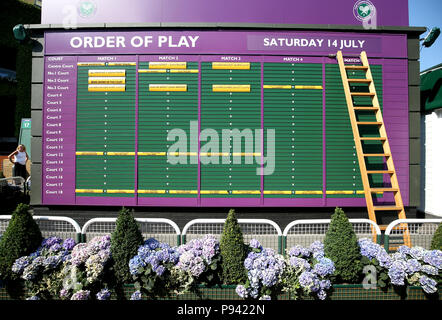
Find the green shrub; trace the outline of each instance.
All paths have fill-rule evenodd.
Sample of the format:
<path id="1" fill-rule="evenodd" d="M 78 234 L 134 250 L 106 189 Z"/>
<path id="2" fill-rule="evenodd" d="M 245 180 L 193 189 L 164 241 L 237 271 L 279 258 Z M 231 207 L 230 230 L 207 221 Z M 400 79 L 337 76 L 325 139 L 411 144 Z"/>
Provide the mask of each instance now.
<path id="1" fill-rule="evenodd" d="M 431 244 L 431 250 L 442 250 L 442 222 L 438 227 L 434 235 L 433 236 Z"/>
<path id="2" fill-rule="evenodd" d="M 143 244 L 143 238 L 138 224 L 128 209 L 123 207 L 120 211 L 116 223 L 116 228 L 111 236 L 111 249 L 113 261 L 113 266 L 116 284 L 130 283 L 132 279 L 129 269 L 129 260 L 136 255 L 139 246 Z"/>
<path id="3" fill-rule="evenodd" d="M 352 226 L 344 212 L 341 208 L 336 208 L 335 212 L 332 216 L 330 225 L 324 240 L 324 250 L 325 256 L 329 258 L 334 262 L 336 270 L 334 275 L 336 278 L 337 283 L 357 283 L 362 273 L 362 267 L 360 249 L 358 244 L 356 235 L 353 230 Z"/>
<path id="4" fill-rule="evenodd" d="M 222 276 L 224 284 L 230 284 L 245 283 L 247 276 L 244 263 L 247 253 L 247 248 L 244 243 L 243 235 L 235 215 L 235 210 L 231 209 L 228 214 L 227 218 L 224 225 L 220 241 L 220 248 L 222 272 Z"/>
<path id="5" fill-rule="evenodd" d="M 41 231 L 29 212 L 29 206 L 25 204 L 19 204 L 13 213 L 10 222 L 1 239 L 0 244 L 0 279 L 7 280 L 15 280 L 16 276 L 12 272 L 11 268 L 16 259 L 34 252 L 40 245 L 43 239 L 42 236 Z"/>

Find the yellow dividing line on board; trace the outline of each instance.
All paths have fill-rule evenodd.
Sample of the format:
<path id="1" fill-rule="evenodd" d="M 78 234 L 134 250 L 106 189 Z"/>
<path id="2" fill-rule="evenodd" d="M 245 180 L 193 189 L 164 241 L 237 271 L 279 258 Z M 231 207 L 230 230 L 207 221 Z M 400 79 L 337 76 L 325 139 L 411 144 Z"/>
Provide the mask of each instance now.
<path id="1" fill-rule="evenodd" d="M 244 63 L 238 62 L 212 62 L 212 69 L 232 70 L 250 70 L 250 63 L 248 62 L 242 62 Z"/>
<path id="2" fill-rule="evenodd" d="M 74 154 L 78 155 L 97 156 L 101 156 L 105 155 L 105 152 L 101 152 L 83 151 L 78 151 Z M 136 153 L 134 152 L 106 152 L 106 155 L 113 156 L 135 156 Z"/>
<path id="3" fill-rule="evenodd" d="M 323 88 L 322 86 L 318 86 L 302 85 L 295 85 L 295 89 L 309 89 L 322 90 Z"/>
<path id="4" fill-rule="evenodd" d="M 263 85 L 263 88 L 266 89 L 292 89 L 292 86 L 290 85 Z"/>
<path id="5" fill-rule="evenodd" d="M 250 92 L 251 90 L 250 85 L 233 85 L 229 84 L 231 85 L 212 85 L 212 92 Z"/>
<path id="6" fill-rule="evenodd" d="M 149 69 L 186 69 L 187 67 L 187 62 L 149 62 Z"/>
<path id="7" fill-rule="evenodd" d="M 263 88 L 266 89 L 293 89 L 291 88 L 298 89 L 307 89 L 322 90 L 323 88 L 322 86 L 318 86 L 302 85 L 294 85 L 296 86 L 288 85 L 263 85 Z"/>
<path id="8" fill-rule="evenodd" d="M 135 190 L 129 190 L 111 189 L 104 190 L 102 189 L 75 189 L 75 192 L 78 193 L 120 193 L 131 194 L 135 193 Z"/>
<path id="9" fill-rule="evenodd" d="M 364 194 L 364 191 L 362 190 L 357 190 L 356 192 L 351 190 L 340 190 L 338 191 L 326 191 L 326 194 L 335 195 L 342 194 L 346 195 L 359 194 Z M 383 192 L 376 192 L 376 194 L 383 194 Z"/>

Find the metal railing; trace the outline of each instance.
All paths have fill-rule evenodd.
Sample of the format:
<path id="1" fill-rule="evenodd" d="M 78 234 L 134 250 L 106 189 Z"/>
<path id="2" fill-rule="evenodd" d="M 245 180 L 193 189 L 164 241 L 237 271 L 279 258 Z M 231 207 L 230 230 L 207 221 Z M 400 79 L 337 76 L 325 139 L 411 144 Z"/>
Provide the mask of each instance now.
<path id="1" fill-rule="evenodd" d="M 426 249 L 430 249 L 433 236 L 440 223 L 442 223 L 442 219 L 399 219 L 390 223 L 385 230 L 384 239 L 384 247 L 387 251 L 387 252 L 403 244 L 404 232 L 408 233 L 408 237 L 410 238 L 412 246 L 419 246 Z"/>
<path id="2" fill-rule="evenodd" d="M 165 242 L 172 246 L 179 245 L 180 243 L 180 237 L 181 233 L 179 228 L 176 223 L 171 220 L 163 218 L 135 218 L 139 225 L 142 235 L 145 240 L 149 238 L 154 237 L 161 242 Z M 117 218 L 94 218 L 85 223 L 81 231 L 83 237 L 83 241 L 86 242 L 96 236 L 109 235 L 115 230 Z"/>
<path id="3" fill-rule="evenodd" d="M 306 219 L 304 220 L 297 220 L 293 221 L 286 226 L 283 233 L 283 251 L 295 245 L 300 245 L 307 247 L 316 240 L 323 242 L 330 225 L 331 219 Z M 374 242 L 379 243 L 381 242 L 381 231 L 378 225 L 369 219 L 349 219 L 349 220 L 358 239 L 365 238 L 372 238 Z"/>
<path id="4" fill-rule="evenodd" d="M 240 226 L 245 242 L 247 243 L 252 239 L 256 239 L 261 243 L 263 247 L 271 248 L 280 253 L 282 253 L 282 233 L 280 227 L 273 221 L 266 219 L 238 219 L 238 223 Z M 202 237 L 207 234 L 211 234 L 219 239 L 222 233 L 224 225 L 226 219 L 194 219 L 186 224 L 182 232 L 182 243 L 193 239 Z"/>
<path id="5" fill-rule="evenodd" d="M 323 241 L 330 225 L 331 219 L 319 219 L 297 220 L 290 222 L 282 232 L 279 226 L 274 221 L 266 219 L 238 219 L 246 244 L 252 239 L 258 240 L 264 247 L 271 248 L 283 255 L 287 249 L 297 244 L 307 247 L 316 240 Z M 403 244 L 404 232 L 407 232 L 407 236 L 411 239 L 411 245 L 430 249 L 433 236 L 438 226 L 442 223 L 442 219 L 402 219 L 396 220 L 389 224 L 385 231 L 383 239 L 379 225 L 368 219 L 349 219 L 358 238 L 370 238 L 379 244 L 383 243 L 387 251 Z M 179 245 L 196 238 L 201 238 L 207 234 L 211 234 L 220 239 L 226 219 L 195 219 L 187 223 L 181 232 L 177 224 L 171 220 L 163 218 L 134 218 L 138 223 L 144 239 L 153 237 L 162 242 L 166 242 L 172 246 Z M 95 236 L 109 235 L 115 230 L 117 218 L 95 218 L 87 221 L 81 229 L 79 224 L 71 218 L 62 216 L 33 216 L 44 237 L 56 236 L 64 239 L 73 237 L 77 243 L 90 241 Z M 12 217 L 11 215 L 0 215 L 0 236 L 4 233 Z"/>
<path id="6" fill-rule="evenodd" d="M 62 216 L 33 216 L 34 221 L 35 220 L 39 227 L 43 237 L 47 237 L 56 236 L 63 239 L 71 238 L 75 239 L 77 243 L 81 241 L 81 229 L 77 222 L 71 218 Z M 10 222 L 12 215 L 0 215 L 0 234 L 3 234 Z"/>

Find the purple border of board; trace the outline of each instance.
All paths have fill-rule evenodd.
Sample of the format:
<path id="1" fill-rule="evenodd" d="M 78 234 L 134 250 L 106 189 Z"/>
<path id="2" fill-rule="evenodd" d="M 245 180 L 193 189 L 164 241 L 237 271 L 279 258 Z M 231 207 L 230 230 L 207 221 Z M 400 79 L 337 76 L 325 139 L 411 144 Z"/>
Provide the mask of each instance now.
<path id="1" fill-rule="evenodd" d="M 357 25 L 363 25 L 353 13 L 356 0 L 341 0 L 337 1 L 319 0 L 302 1 L 284 0 L 263 1 L 249 0 L 230 0 L 218 1 L 196 0 L 131 0 L 130 3 L 119 0 L 96 0 L 84 2 L 92 6 L 86 11 L 80 11 L 83 1 L 73 0 L 45 0 L 42 4 L 41 21 L 45 24 L 59 24 L 66 23 L 67 14 L 79 24 L 116 23 L 196 23 L 200 25 L 204 23 L 245 23 L 286 24 Z M 376 22 L 377 26 L 408 26 L 408 0 L 370 0 L 376 9 L 377 15 Z"/>
<path id="2" fill-rule="evenodd" d="M 408 105 L 407 60 L 375 59 L 370 61 L 383 64 L 384 100 L 384 117 L 387 129 L 392 125 L 401 130 L 388 134 L 391 144 L 402 193 L 404 204 L 408 204 L 408 116 L 407 108 L 402 107 Z M 202 206 L 223 206 L 227 203 L 242 206 L 256 206 L 256 198 L 202 198 L 198 201 L 194 198 L 175 198 L 180 203 L 186 203 L 193 207 L 195 202 Z M 276 199 L 263 197 L 259 205 L 268 206 L 318 206 L 318 198 L 311 199 L 305 198 L 295 198 L 291 199 L 283 198 Z M 114 198 L 119 200 L 106 201 L 104 197 L 77 197 L 77 204 L 93 204 L 84 200 L 89 199 L 96 205 L 115 203 L 123 203 L 127 200 L 127 205 L 133 205 L 132 202 L 138 197 L 130 198 Z M 340 205 L 357 206 L 365 204 L 365 199 L 357 198 L 323 198 L 323 206 L 329 206 Z M 139 205 L 163 205 L 170 206 L 171 198 L 146 198 L 140 197 Z M 284 61 L 284 57 L 250 57 L 249 61 L 273 61 L 280 62 Z M 53 200 L 43 197 L 44 204 L 67 204 L 66 195 Z M 310 57 L 302 61 L 303 63 L 324 61 L 328 63 L 333 62 L 326 58 Z M 222 60 L 224 56 L 202 56 L 195 60 L 213 61 Z M 114 56 L 113 61 L 134 61 L 133 57 L 123 56 Z M 101 61 L 99 57 L 78 57 L 78 61 Z M 152 56 L 140 56 L 140 60 L 152 60 Z M 66 128 L 75 129 L 71 122 Z M 45 134 L 43 134 L 43 149 L 45 145 Z M 184 56 L 177 59 L 183 59 L 190 58 Z M 45 93 L 47 82 L 45 80 Z M 76 57 L 70 57 L 76 61 Z M 45 76 L 47 69 L 45 64 Z M 73 181 L 75 185 L 75 173 Z M 70 96 L 75 99 L 74 95 Z"/>
<path id="3" fill-rule="evenodd" d="M 100 32 L 56 31 L 45 31 L 45 55 L 63 55 L 102 54 L 106 55 L 131 54 L 168 54 L 172 55 L 187 54 L 214 54 L 277 55 L 328 55 L 342 49 L 346 52 L 356 54 L 363 50 L 367 52 L 369 57 L 390 58 L 407 58 L 407 38 L 406 34 L 338 32 L 328 32 L 312 31 L 308 32 L 292 31 L 279 32 L 259 31 L 121 31 L 105 30 Z M 134 39 L 146 39 L 140 47 Z M 340 48 L 343 43 L 346 47 Z M 164 44 L 163 39 L 168 39 Z M 110 43 L 108 39 L 113 39 Z M 182 38 L 184 42 L 180 44 Z"/>

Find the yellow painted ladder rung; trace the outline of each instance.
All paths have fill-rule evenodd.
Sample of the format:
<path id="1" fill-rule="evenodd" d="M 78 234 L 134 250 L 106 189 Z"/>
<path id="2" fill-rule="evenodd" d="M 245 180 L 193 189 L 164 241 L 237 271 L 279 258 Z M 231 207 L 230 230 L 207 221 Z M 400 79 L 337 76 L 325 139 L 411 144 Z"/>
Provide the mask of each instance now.
<path id="1" fill-rule="evenodd" d="M 372 96 L 372 97 L 376 95 L 375 93 L 369 92 L 351 92 L 349 93 L 353 96 Z"/>
<path id="2" fill-rule="evenodd" d="M 354 79 L 348 78 L 348 82 L 353 83 L 371 83 L 372 80 L 370 79 Z"/>
<path id="3" fill-rule="evenodd" d="M 360 122 L 356 122 L 356 124 L 361 125 L 383 125 L 383 122 L 376 122 L 362 121 L 358 121 Z"/>
<path id="4" fill-rule="evenodd" d="M 346 65 L 344 66 L 346 70 L 368 70 L 368 67 L 367 66 L 351 65 Z"/>

